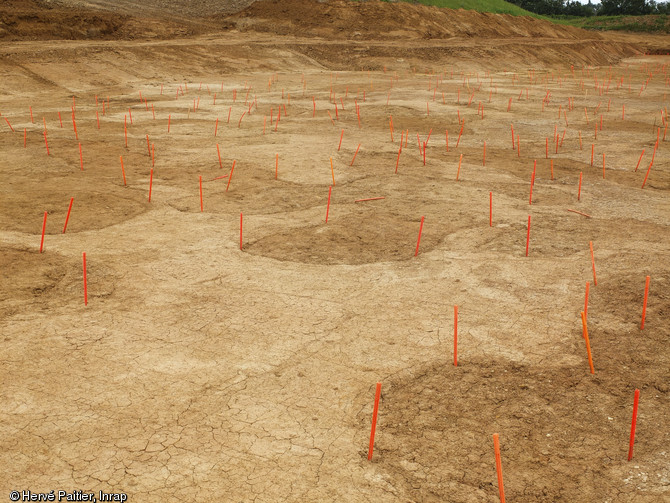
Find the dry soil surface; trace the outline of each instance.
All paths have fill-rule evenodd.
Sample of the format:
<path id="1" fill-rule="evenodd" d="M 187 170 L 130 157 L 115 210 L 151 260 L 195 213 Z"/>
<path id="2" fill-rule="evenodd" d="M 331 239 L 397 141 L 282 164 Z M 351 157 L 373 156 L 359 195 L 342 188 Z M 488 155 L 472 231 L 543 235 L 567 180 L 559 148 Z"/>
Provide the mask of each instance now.
<path id="1" fill-rule="evenodd" d="M 4 3 L 0 70 L 3 92 L 0 98 L 0 341 L 0 500 L 17 491 L 123 492 L 137 502 L 218 501 L 497 502 L 498 492 L 492 434 L 498 433 L 508 502 L 670 502 L 670 262 L 670 164 L 666 136 L 669 57 L 644 54 L 669 48 L 668 38 L 597 34 L 559 28 L 538 21 L 375 2 L 345 3 L 260 2 L 214 13 L 190 11 L 185 2 L 124 3 L 114 12 L 110 2 Z M 374 455 L 367 461 L 375 384 L 382 383 Z M 627 462 L 634 390 L 641 390 L 634 458 Z M 589 281 L 587 320 L 595 374 L 590 372 L 581 320 Z M 454 366 L 454 305 L 458 305 L 458 366 Z M 640 330 L 646 276 L 651 280 L 644 329 Z M 87 302 L 85 306 L 82 253 L 86 253 Z M 93 18 L 109 32 L 87 31 Z"/>

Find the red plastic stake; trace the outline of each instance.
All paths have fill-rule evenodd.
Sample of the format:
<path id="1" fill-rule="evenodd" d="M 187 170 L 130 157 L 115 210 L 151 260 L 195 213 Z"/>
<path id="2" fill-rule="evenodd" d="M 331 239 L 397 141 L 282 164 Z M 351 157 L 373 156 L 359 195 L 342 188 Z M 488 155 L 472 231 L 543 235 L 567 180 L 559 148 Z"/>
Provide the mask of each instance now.
<path id="1" fill-rule="evenodd" d="M 496 432 L 493 436 L 496 467 L 498 482 L 500 501 L 501 503 L 505 503 L 505 499 L 504 490 L 502 469 L 500 449 L 499 442 L 499 437 Z"/>
<path id="2" fill-rule="evenodd" d="M 341 132 L 341 135 L 338 147 L 338 151 L 340 150 L 343 137 L 344 131 L 343 129 Z"/>
<path id="3" fill-rule="evenodd" d="M 88 304 L 87 285 L 87 276 L 86 257 L 86 253 L 84 252 L 82 253 L 83 265 L 83 275 L 84 297 L 84 302 L 86 306 Z"/>
<path id="4" fill-rule="evenodd" d="M 653 159 L 652 157 L 652 162 L 650 163 L 647 171 L 641 188 L 643 189 L 645 187 L 651 168 L 653 164 Z M 46 136 L 45 137 L 46 139 Z"/>
<path id="5" fill-rule="evenodd" d="M 359 143 L 353 158 L 350 164 L 352 167 L 355 160 L 357 154 L 360 148 L 360 146 L 361 144 Z"/>
<path id="6" fill-rule="evenodd" d="M 74 197 L 72 197 L 70 201 L 68 209 L 67 214 L 64 225 L 62 233 L 65 233 L 69 219 L 71 211 L 73 204 Z"/>
<path id="7" fill-rule="evenodd" d="M 122 174 L 124 185 L 124 186 L 128 185 L 126 183 L 125 169 L 124 168 L 123 159 L 121 155 L 120 157 L 120 161 Z"/>
<path id="8" fill-rule="evenodd" d="M 376 197 L 366 198 L 354 200 L 355 203 L 362 202 L 378 200 L 382 200 L 385 199 L 385 196 L 380 196 L 382 197 Z"/>
<path id="9" fill-rule="evenodd" d="M 581 194 L 582 180 L 582 172 L 580 172 L 579 180 L 578 195 L 578 202 L 580 199 Z"/>
<path id="10" fill-rule="evenodd" d="M 381 391 L 381 383 L 378 382 L 376 385 L 375 399 L 373 413 L 371 431 L 370 439 L 368 456 L 368 460 L 371 460 L 373 455 L 374 439 L 376 430 L 376 426 L 378 413 L 379 403 Z"/>
<path id="11" fill-rule="evenodd" d="M 628 457 L 628 461 L 632 460 L 633 454 L 635 436 L 637 416 L 638 407 L 640 390 L 635 388 L 632 419 L 630 436 Z"/>
<path id="12" fill-rule="evenodd" d="M 641 154 L 635 169 L 634 171 L 636 172 L 638 169 L 642 159 L 645 152 L 645 150 L 644 148 Z"/>
<path id="13" fill-rule="evenodd" d="M 329 210 L 331 198 L 332 188 L 332 186 L 330 186 L 329 189 L 328 200 L 327 204 L 326 219 L 326 223 L 328 222 Z"/>
<path id="14" fill-rule="evenodd" d="M 517 156 L 520 157 L 520 135 L 517 135 Z"/>
<path id="15" fill-rule="evenodd" d="M 220 150 L 218 142 L 216 145 L 217 147 L 217 152 L 219 163 L 221 169 L 223 168 L 222 164 Z"/>
<path id="16" fill-rule="evenodd" d="M 47 216 L 47 211 L 45 211 L 44 214 L 42 230 L 41 237 L 40 249 L 40 253 L 42 253 L 46 226 Z"/>
<path id="17" fill-rule="evenodd" d="M 151 202 L 152 191 L 153 173 L 154 172 L 153 168 L 151 168 L 150 173 L 150 180 L 149 191 L 148 202 Z"/>
<path id="18" fill-rule="evenodd" d="M 47 132 L 45 131 L 43 132 L 45 143 L 47 155 L 50 155 L 48 143 L 47 136 Z M 646 177 L 645 180 L 646 182 Z"/>
<path id="19" fill-rule="evenodd" d="M 231 170 L 229 174 L 228 181 L 226 189 L 226 193 L 227 192 L 232 178 L 233 173 L 236 162 L 236 160 L 234 160 L 232 165 Z"/>
<path id="20" fill-rule="evenodd" d="M 415 254 L 415 258 L 418 254 L 419 248 L 422 232 L 424 221 L 425 217 L 423 215 L 421 218 L 420 226 L 417 243 Z"/>
<path id="21" fill-rule="evenodd" d="M 647 305 L 648 295 L 650 280 L 650 276 L 646 276 L 646 280 L 644 298 L 642 316 L 641 325 L 640 329 L 642 330 L 644 327 L 645 322 Z"/>
<path id="22" fill-rule="evenodd" d="M 402 143 L 401 141 L 401 145 L 399 149 L 396 164 L 395 173 L 397 174 L 399 163 L 399 161 L 402 149 Z"/>
<path id="23" fill-rule="evenodd" d="M 580 314 L 581 316 L 583 332 L 583 337 L 585 340 L 589 365 L 591 374 L 595 374 L 589 337 L 588 332 L 586 316 L 583 310 Z"/>

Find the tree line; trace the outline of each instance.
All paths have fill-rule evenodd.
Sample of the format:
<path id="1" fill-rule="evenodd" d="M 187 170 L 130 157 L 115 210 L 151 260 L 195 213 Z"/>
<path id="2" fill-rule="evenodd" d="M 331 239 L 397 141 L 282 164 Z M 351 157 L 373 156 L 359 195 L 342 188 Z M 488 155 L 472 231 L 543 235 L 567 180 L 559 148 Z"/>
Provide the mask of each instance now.
<path id="1" fill-rule="evenodd" d="M 670 13 L 670 2 L 657 2 L 653 0 L 601 0 L 601 4 L 594 4 L 589 0 L 589 4 L 583 4 L 575 0 L 506 0 L 531 12 L 543 15 L 554 16 L 580 16 L 585 17 L 597 15 L 631 15 L 664 14 Z"/>

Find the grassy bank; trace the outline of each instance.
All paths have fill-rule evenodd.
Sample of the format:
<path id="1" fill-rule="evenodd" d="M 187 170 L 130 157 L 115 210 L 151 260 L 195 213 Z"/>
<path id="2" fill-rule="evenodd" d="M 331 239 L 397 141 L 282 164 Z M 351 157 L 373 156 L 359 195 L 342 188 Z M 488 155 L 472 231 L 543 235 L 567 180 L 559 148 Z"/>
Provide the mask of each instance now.
<path id="1" fill-rule="evenodd" d="M 580 17 L 572 18 L 565 17 L 552 19 L 556 22 L 591 30 L 612 30 L 653 33 L 670 33 L 670 27 L 668 15 L 661 15 L 631 16 L 595 16 L 587 18 Z"/>
<path id="2" fill-rule="evenodd" d="M 473 10 L 481 12 L 501 13 L 522 16 L 542 17 L 525 10 L 518 6 L 502 0 L 402 0 L 414 3 L 420 3 L 425 5 L 453 9 L 458 9 Z M 397 0 L 384 0 L 387 1 L 399 1 Z"/>

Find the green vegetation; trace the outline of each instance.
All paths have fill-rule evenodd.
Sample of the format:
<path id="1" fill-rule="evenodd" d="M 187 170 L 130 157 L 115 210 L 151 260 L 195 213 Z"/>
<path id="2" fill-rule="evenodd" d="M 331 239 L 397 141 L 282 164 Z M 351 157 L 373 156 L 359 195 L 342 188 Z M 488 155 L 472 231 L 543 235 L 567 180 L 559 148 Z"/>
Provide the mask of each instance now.
<path id="1" fill-rule="evenodd" d="M 595 16 L 587 18 L 579 17 L 558 17 L 552 20 L 560 24 L 565 24 L 585 29 L 594 30 L 612 30 L 653 33 L 670 33 L 670 27 L 667 15 L 664 14 L 660 15 L 636 16 Z"/>
<path id="2" fill-rule="evenodd" d="M 577 16 L 581 17 L 600 16 L 616 16 L 620 15 L 635 16 L 670 13 L 670 3 L 666 2 L 656 2 L 656 0 L 603 0 L 599 3 L 594 3 L 590 0 L 587 4 L 583 4 L 576 0 L 507 0 L 524 9 L 541 15 L 558 16 Z"/>
<path id="3" fill-rule="evenodd" d="M 383 0 L 389 2 L 404 1 L 410 3 L 416 3 L 443 8 L 473 10 L 480 12 L 500 13 L 521 16 L 528 16 L 548 20 L 558 24 L 567 25 L 589 30 L 613 30 L 652 33 L 670 33 L 670 22 L 665 10 L 670 11 L 670 2 L 657 3 L 653 0 L 602 0 L 602 4 L 591 4 L 583 5 L 573 0 L 483 0 Z M 604 15 L 604 11 L 618 10 L 639 13 L 626 15 Z M 640 15 L 642 12 L 651 12 L 655 14 Z M 533 8 L 533 12 L 520 7 Z M 580 15 L 571 15 L 577 11 Z"/>
<path id="4" fill-rule="evenodd" d="M 516 15 L 532 15 L 532 13 L 504 0 L 417 0 L 417 2 L 422 4 L 453 9 L 460 9 L 473 10 L 481 12 L 502 13 Z"/>
<path id="5" fill-rule="evenodd" d="M 521 16 L 527 16 L 540 17 L 518 6 L 503 0 L 402 0 L 411 3 L 420 3 L 425 5 L 453 9 L 457 9 L 474 10 L 480 12 L 500 13 Z"/>
<path id="6" fill-rule="evenodd" d="M 551 21 L 560 24 L 591 30 L 615 30 L 652 33 L 670 33 L 670 23 L 664 9 L 670 10 L 670 3 L 666 2 L 657 3 L 653 0 L 602 0 L 602 4 L 591 4 L 583 5 L 575 0 L 488 0 L 383 0 L 387 1 L 402 1 L 446 8 L 472 10 L 480 12 L 502 13 L 520 16 L 530 16 Z M 638 13 L 626 15 L 603 15 L 609 11 Z M 656 14 L 639 15 L 651 12 Z M 525 10 L 522 6 L 532 10 Z M 574 13 L 580 13 L 577 17 Z"/>

